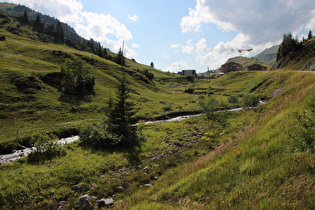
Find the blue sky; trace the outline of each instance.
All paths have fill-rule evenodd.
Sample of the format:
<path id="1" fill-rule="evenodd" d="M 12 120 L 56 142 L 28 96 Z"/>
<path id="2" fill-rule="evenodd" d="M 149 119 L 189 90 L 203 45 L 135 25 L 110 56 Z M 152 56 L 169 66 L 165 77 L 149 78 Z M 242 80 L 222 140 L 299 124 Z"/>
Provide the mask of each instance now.
<path id="1" fill-rule="evenodd" d="M 125 55 L 141 63 L 149 65 L 152 61 L 156 68 L 166 71 L 176 72 L 185 69 L 195 69 L 199 72 L 205 72 L 208 68 L 215 69 L 221 66 L 228 58 L 240 55 L 237 49 L 254 49 L 250 52 L 243 52 L 241 55 L 250 57 L 256 55 L 266 48 L 280 43 L 284 33 L 291 32 L 294 36 L 303 37 L 310 31 L 315 29 L 315 5 L 313 0 L 219 0 L 161 0 L 157 1 L 141 0 L 9 0 L 5 1 L 24 5 L 42 13 L 55 17 L 72 26 L 79 34 L 87 39 L 91 38 L 101 42 L 103 46 L 116 53 L 125 41 Z"/>

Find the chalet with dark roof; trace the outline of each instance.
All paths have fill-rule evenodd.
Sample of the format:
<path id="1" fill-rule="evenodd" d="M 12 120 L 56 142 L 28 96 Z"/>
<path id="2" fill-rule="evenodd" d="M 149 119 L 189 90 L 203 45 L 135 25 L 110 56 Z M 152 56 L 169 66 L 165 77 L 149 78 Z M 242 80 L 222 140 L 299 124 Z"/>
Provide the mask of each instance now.
<path id="1" fill-rule="evenodd" d="M 247 70 L 252 71 L 256 71 L 254 70 L 259 71 L 267 70 L 267 67 L 259 64 L 254 64 L 252 65 L 247 67 Z"/>
<path id="2" fill-rule="evenodd" d="M 242 69 L 242 65 L 238 63 L 232 62 L 228 62 L 230 63 L 226 63 L 221 66 L 221 72 L 226 73 L 224 74 L 231 72 L 237 71 L 241 71 Z"/>

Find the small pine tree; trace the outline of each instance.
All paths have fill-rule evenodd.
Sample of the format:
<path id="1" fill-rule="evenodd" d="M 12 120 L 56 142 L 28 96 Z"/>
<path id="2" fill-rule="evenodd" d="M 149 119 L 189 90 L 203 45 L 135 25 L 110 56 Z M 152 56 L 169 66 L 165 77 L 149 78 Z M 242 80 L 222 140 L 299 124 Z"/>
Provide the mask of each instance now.
<path id="1" fill-rule="evenodd" d="M 26 11 L 24 11 L 24 16 L 23 14 L 22 21 L 25 23 L 29 23 L 30 21 Z"/>
<path id="2" fill-rule="evenodd" d="M 311 29 L 308 34 L 308 39 L 311 39 L 313 36 Z"/>
<path id="3" fill-rule="evenodd" d="M 63 43 L 64 41 L 64 30 L 60 21 L 58 21 L 56 27 L 56 39 L 57 39 L 56 41 L 60 43 Z"/>
<path id="4" fill-rule="evenodd" d="M 150 64 L 151 69 L 152 68 L 154 68 L 154 63 L 152 61 Z"/>
<path id="5" fill-rule="evenodd" d="M 137 127 L 132 125 L 132 118 L 136 112 L 134 108 L 134 103 L 130 101 L 130 89 L 127 84 L 125 75 L 121 80 L 116 93 L 116 98 L 114 101 L 111 97 L 106 108 L 106 115 L 105 119 L 103 123 L 91 126 L 83 131 L 80 139 L 83 144 L 87 146 L 100 149 L 100 148 L 121 147 L 130 147 L 139 146 L 140 141 L 145 140 L 139 133 Z"/>
<path id="6" fill-rule="evenodd" d="M 44 30 L 44 25 L 41 20 L 40 15 L 38 14 L 35 20 L 33 28 L 34 28 L 34 30 L 41 32 L 45 31 Z"/>
<path id="7" fill-rule="evenodd" d="M 99 42 L 97 54 L 99 57 L 104 57 L 104 52 L 102 47 L 100 43 Z"/>
<path id="8" fill-rule="evenodd" d="M 116 59 L 116 63 L 120 65 L 125 66 L 125 57 L 124 57 L 122 49 L 120 48 L 117 55 Z"/>

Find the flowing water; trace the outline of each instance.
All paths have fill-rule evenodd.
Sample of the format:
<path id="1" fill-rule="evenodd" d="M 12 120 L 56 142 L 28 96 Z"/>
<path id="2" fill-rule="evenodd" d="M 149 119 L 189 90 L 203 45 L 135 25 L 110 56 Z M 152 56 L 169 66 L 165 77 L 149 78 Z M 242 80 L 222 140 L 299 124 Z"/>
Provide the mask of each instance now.
<path id="1" fill-rule="evenodd" d="M 21 158 L 26 156 L 30 154 L 33 151 L 37 149 L 34 147 L 30 148 L 26 148 L 21 150 L 14 151 L 13 153 L 4 155 L 0 155 L 0 165 L 3 164 L 11 162 L 14 162 Z M 142 124 L 160 123 L 171 122 L 180 121 L 193 117 L 202 115 L 200 114 L 188 114 L 186 115 L 178 116 L 166 119 L 161 120 L 157 120 L 147 121 L 142 123 L 138 123 L 135 125 Z M 79 140 L 79 136 L 71 136 L 73 137 L 64 138 L 56 141 L 56 143 L 64 145 L 65 144 L 71 143 Z M 226 110 L 224 111 L 240 111 L 244 109 L 242 108 L 235 108 Z M 261 100 L 259 104 L 263 104 L 267 102 L 262 101 Z"/>

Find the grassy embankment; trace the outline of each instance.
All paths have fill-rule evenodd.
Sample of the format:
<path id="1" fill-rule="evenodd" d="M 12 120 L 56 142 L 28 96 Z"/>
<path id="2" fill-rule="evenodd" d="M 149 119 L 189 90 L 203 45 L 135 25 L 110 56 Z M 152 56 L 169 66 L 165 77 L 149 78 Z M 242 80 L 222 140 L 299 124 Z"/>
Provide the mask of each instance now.
<path id="1" fill-rule="evenodd" d="M 306 104 L 314 95 L 314 74 L 275 71 L 273 72 L 238 72 L 211 81 L 207 84 L 203 82 L 193 84 L 194 88 L 215 90 L 213 96 L 223 99 L 232 93 L 241 95 L 251 92 L 264 97 L 272 96 L 268 103 L 251 110 L 232 113 L 227 113 L 228 123 L 226 127 L 216 124 L 212 127 L 202 116 L 175 123 L 141 125 L 143 132 L 147 138 L 140 151 L 94 151 L 83 149 L 76 143 L 66 146 L 67 155 L 44 163 L 34 165 L 27 163 L 27 158 L 14 163 L 1 166 L 1 205 L 5 208 L 14 207 L 43 208 L 56 207 L 58 202 L 63 200 L 67 201 L 69 207 L 74 207 L 79 197 L 86 193 L 97 198 L 91 201 L 116 194 L 114 207 L 127 209 L 131 208 L 138 209 L 207 208 L 314 208 L 314 153 L 294 151 L 287 133 L 294 125 L 293 113 L 308 109 Z M 84 186 L 82 192 L 75 192 L 70 188 L 74 185 Z M 139 187 L 147 183 L 154 184 L 150 189 Z M 117 191 L 116 186 L 124 186 L 124 192 Z M 156 175 L 159 180 L 152 180 Z"/>
<path id="2" fill-rule="evenodd" d="M 307 101 L 312 101 L 313 105 L 315 100 L 314 89 L 314 75 L 294 72 L 273 72 L 265 75 L 274 75 L 255 91 L 267 93 L 268 88 L 276 86 L 282 90 L 266 104 L 247 112 L 243 117 L 247 116 L 250 123 L 234 138 L 228 140 L 216 150 L 196 160 L 167 171 L 163 177 L 157 182 L 153 188 L 139 191 L 119 207 L 137 209 L 170 209 L 177 208 L 206 209 L 218 208 L 265 209 L 279 208 L 284 209 L 313 209 L 315 205 L 314 201 L 315 189 L 315 153 L 310 151 L 298 152 L 288 134 L 296 125 L 295 113 L 308 110 Z"/>

